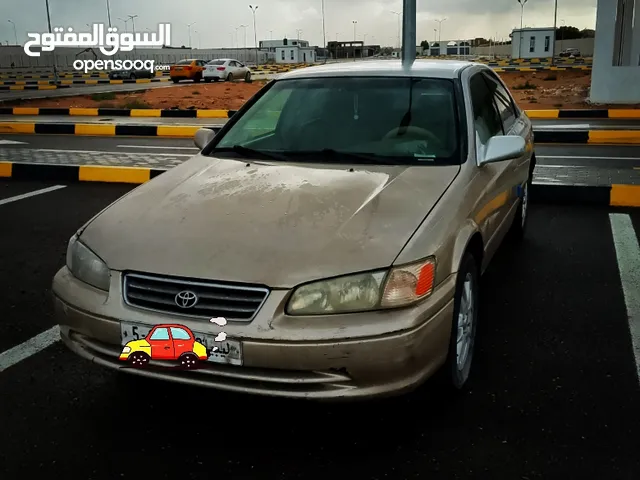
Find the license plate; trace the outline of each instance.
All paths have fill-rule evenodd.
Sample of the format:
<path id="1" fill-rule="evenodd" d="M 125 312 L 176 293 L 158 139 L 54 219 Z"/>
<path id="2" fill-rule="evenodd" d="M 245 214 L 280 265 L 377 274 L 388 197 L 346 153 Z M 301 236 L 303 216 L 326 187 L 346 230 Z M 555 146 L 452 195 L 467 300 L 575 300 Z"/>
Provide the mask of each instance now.
<path id="1" fill-rule="evenodd" d="M 192 331 L 197 341 L 203 344 L 210 353 L 207 361 L 214 363 L 221 364 L 235 365 L 242 366 L 242 345 L 240 341 L 227 338 L 224 342 L 215 342 L 215 335 L 208 334 Z M 144 339 L 154 326 L 121 322 L 121 345 L 124 346 L 130 341 Z M 217 351 L 211 352 L 215 347 L 217 347 Z"/>

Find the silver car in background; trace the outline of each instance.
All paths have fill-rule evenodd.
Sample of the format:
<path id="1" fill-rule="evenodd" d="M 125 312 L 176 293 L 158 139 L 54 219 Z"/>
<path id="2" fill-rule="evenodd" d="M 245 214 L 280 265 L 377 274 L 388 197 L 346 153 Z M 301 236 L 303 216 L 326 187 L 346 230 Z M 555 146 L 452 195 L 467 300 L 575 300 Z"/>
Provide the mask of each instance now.
<path id="1" fill-rule="evenodd" d="M 251 72 L 250 68 L 238 60 L 232 59 L 215 59 L 206 64 L 203 74 L 203 78 L 205 82 L 218 81 L 231 81 L 241 79 L 243 79 L 248 82 L 251 81 Z"/>

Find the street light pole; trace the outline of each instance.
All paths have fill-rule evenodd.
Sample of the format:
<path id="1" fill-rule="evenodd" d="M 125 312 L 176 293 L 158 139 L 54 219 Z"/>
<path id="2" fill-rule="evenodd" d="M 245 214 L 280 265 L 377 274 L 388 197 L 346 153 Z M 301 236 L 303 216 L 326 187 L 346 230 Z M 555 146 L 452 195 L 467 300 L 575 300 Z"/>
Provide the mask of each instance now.
<path id="1" fill-rule="evenodd" d="M 522 33 L 523 25 L 523 18 L 524 6 L 527 2 L 527 0 L 516 0 L 520 3 L 521 7 L 521 25 L 519 35 L 519 43 L 518 54 L 518 58 L 521 58 L 521 51 L 523 36 L 523 31 Z"/>
<path id="2" fill-rule="evenodd" d="M 322 8 L 322 15 L 323 35 L 323 47 L 325 55 L 325 61 L 326 63 L 327 49 L 326 37 L 325 22 L 325 7 L 324 0 L 322 0 L 321 6 Z"/>
<path id="3" fill-rule="evenodd" d="M 58 84 L 59 82 L 57 69 L 55 52 L 52 52 L 52 62 L 54 77 L 54 84 Z M 52 32 L 49 4 L 49 0 L 45 0 L 46 5 L 47 17 L 49 33 L 51 34 Z"/>
<path id="4" fill-rule="evenodd" d="M 398 36 L 397 34 L 398 48 L 402 47 L 401 46 L 401 39 L 400 41 L 401 35 L 401 26 L 402 14 L 399 12 L 392 11 L 390 12 L 396 15 L 397 15 L 398 19 Z"/>
<path id="5" fill-rule="evenodd" d="M 441 32 L 442 22 L 443 22 L 447 20 L 447 18 L 446 18 L 439 20 L 434 20 L 439 24 L 438 37 L 438 42 L 441 42 Z"/>
<path id="6" fill-rule="evenodd" d="M 18 45 L 18 40 L 16 27 L 15 23 L 11 20 L 9 20 L 7 21 L 13 25 L 15 41 L 16 45 Z"/>
<path id="7" fill-rule="evenodd" d="M 557 28 L 558 6 L 558 0 L 555 0 L 554 13 L 554 30 L 552 50 L 551 62 L 551 66 L 555 66 L 555 51 Z"/>
<path id="8" fill-rule="evenodd" d="M 187 24 L 188 30 L 188 37 L 189 43 L 188 43 L 190 50 L 192 46 L 191 39 L 191 26 L 198 22 L 193 22 L 189 24 Z"/>
<path id="9" fill-rule="evenodd" d="M 258 64 L 258 48 L 257 39 L 256 18 L 256 11 L 258 8 L 257 4 L 256 6 L 249 5 L 249 7 L 252 11 L 253 16 L 254 32 L 255 58 L 256 67 Z"/>
<path id="10" fill-rule="evenodd" d="M 352 21 L 354 30 L 354 42 L 357 39 L 356 32 L 357 21 Z"/>
<path id="11" fill-rule="evenodd" d="M 125 18 L 118 17 L 118 19 L 124 22 L 125 26 L 125 33 L 127 33 L 127 24 L 129 20 L 127 19 L 123 19 Z"/>
<path id="12" fill-rule="evenodd" d="M 106 0 L 106 4 L 108 17 L 108 23 L 110 28 L 112 27 L 111 20 L 110 8 L 110 4 L 109 0 Z"/>
<path id="13" fill-rule="evenodd" d="M 128 17 L 132 22 L 132 32 L 135 37 L 135 18 L 139 17 L 137 16 L 139 15 L 128 15 Z M 137 49 L 135 45 L 134 46 L 134 52 L 137 52 Z"/>

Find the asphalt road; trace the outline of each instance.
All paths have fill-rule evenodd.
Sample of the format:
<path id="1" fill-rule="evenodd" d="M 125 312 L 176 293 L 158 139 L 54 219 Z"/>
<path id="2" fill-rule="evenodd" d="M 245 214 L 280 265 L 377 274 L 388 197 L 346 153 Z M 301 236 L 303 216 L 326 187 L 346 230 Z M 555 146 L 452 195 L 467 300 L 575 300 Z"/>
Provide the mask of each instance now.
<path id="1" fill-rule="evenodd" d="M 4 480 L 45 476 L 50 479 L 76 478 L 80 471 L 83 479 L 268 478 L 322 479 L 335 475 L 366 479 L 539 479 L 596 478 L 635 480 L 640 476 L 640 457 L 637 453 L 640 393 L 608 210 L 532 205 L 528 237 L 522 246 L 503 246 L 483 279 L 478 349 L 469 391 L 457 394 L 445 393 L 435 380 L 415 394 L 391 400 L 351 405 L 313 404 L 231 394 L 148 381 L 122 385 L 117 374 L 75 356 L 58 343 L 0 372 L 0 469 Z M 0 307 L 0 353 L 54 326 L 50 298 L 50 280 L 64 260 L 67 239 L 90 217 L 131 188 L 116 186 L 80 184 L 9 203 L 5 200 L 51 184 L 0 182 L 0 211 L 4 226 L 0 241 L 2 265 Z M 636 232 L 640 232 L 640 212 L 621 211 L 630 215 Z"/>

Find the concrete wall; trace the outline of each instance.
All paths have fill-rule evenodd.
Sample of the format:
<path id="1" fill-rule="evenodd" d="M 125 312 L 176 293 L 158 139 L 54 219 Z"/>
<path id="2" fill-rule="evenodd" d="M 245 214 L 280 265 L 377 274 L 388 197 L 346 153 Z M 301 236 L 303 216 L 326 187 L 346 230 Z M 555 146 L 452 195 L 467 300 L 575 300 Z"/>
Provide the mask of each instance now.
<path id="1" fill-rule="evenodd" d="M 578 48 L 583 56 L 593 56 L 595 40 L 592 37 L 587 39 L 563 40 L 558 39 L 555 46 L 556 55 L 563 50 L 569 48 Z M 493 54 L 500 57 L 507 57 L 512 55 L 512 45 L 498 45 L 491 47 L 471 47 L 471 55 L 489 56 Z M 640 48 L 640 40 L 638 45 Z"/>
<path id="2" fill-rule="evenodd" d="M 640 57 L 631 58 L 635 52 L 640 54 L 640 48 L 632 43 L 628 43 L 627 48 L 633 53 L 628 57 L 630 66 L 614 66 L 615 49 L 616 15 L 618 4 L 618 0 L 598 0 L 597 11 L 595 52 L 594 52 L 590 101 L 596 103 L 640 103 Z M 637 22 L 630 36 L 634 39 L 640 38 L 640 23 Z M 636 19 L 640 17 L 640 0 L 635 0 Z M 633 12 L 627 11 L 627 15 L 633 15 Z"/>
<path id="3" fill-rule="evenodd" d="M 140 49 L 136 51 L 126 52 L 119 52 L 111 57 L 103 55 L 98 49 L 94 49 L 99 59 L 105 59 L 155 60 L 156 65 L 171 64 L 183 59 L 190 58 L 209 60 L 228 57 L 234 58 L 245 63 L 265 63 L 270 56 L 265 52 L 258 51 L 258 62 L 256 62 L 256 52 L 254 48 L 201 49 Z M 9 68 L 12 62 L 18 67 L 43 68 L 50 68 L 53 64 L 53 57 L 54 53 L 58 65 L 66 69 L 72 69 L 73 63 L 76 59 L 95 59 L 91 52 L 79 54 L 84 48 L 57 48 L 52 52 L 42 52 L 40 57 L 31 57 L 26 55 L 22 47 L 10 46 L 0 46 L 0 68 Z"/>

